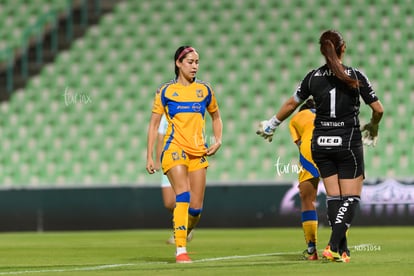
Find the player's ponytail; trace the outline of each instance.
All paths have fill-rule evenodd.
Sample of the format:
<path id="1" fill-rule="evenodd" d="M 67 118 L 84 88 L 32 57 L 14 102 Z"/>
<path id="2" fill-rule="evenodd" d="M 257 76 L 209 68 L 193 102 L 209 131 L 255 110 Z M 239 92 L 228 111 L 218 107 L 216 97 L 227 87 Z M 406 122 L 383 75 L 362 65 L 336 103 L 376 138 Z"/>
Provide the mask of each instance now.
<path id="1" fill-rule="evenodd" d="M 332 30 L 328 30 L 323 33 L 320 38 L 320 50 L 322 54 L 325 58 L 327 65 L 331 71 L 335 74 L 335 76 L 349 85 L 350 87 L 355 88 L 359 87 L 359 81 L 352 78 L 344 72 L 344 68 L 341 62 L 342 55 L 346 46 L 344 41 L 340 33 Z"/>

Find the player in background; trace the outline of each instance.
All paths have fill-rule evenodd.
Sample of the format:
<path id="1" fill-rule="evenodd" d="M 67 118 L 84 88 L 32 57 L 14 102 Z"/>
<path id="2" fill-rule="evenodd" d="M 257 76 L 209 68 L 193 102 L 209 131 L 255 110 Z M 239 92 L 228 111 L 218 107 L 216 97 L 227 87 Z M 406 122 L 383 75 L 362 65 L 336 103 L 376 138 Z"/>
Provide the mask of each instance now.
<path id="1" fill-rule="evenodd" d="M 162 85 L 156 92 L 148 129 L 147 146 L 147 155 L 146 170 L 152 175 L 156 170 L 155 163 L 153 159 L 153 151 L 158 129 L 162 115 L 165 114 L 168 122 L 161 159 L 162 170 L 167 176 L 172 186 L 176 196 L 176 202 L 173 214 L 174 233 L 176 248 L 176 263 L 188 263 L 192 262 L 187 252 L 187 235 L 196 225 L 200 218 L 202 210 L 205 190 L 208 162 L 207 157 L 215 154 L 221 146 L 222 136 L 222 122 L 215 94 L 210 85 L 197 79 L 196 74 L 199 67 L 199 54 L 192 46 L 180 46 L 174 56 L 175 72 L 176 78 L 169 82 Z M 208 146 L 205 141 L 205 115 L 206 111 L 210 114 L 212 121 L 212 126 L 214 138 L 214 143 Z"/>
<path id="2" fill-rule="evenodd" d="M 164 174 L 162 174 L 161 188 L 164 207 L 172 214 L 175 206 L 175 194 L 169 181 L 167 176 Z M 155 169 L 156 171 L 160 170 L 161 166 L 161 157 L 163 145 L 164 138 L 168 127 L 168 123 L 164 114 L 161 119 L 158 131 L 156 149 Z M 174 235 L 173 233 L 166 242 L 168 244 L 175 244 Z M 187 241 L 191 241 L 193 236 L 193 231 L 189 232 L 187 237 Z"/>
<path id="3" fill-rule="evenodd" d="M 301 218 L 304 235 L 307 248 L 303 253 L 304 258 L 307 260 L 318 260 L 317 244 L 318 217 L 315 205 L 317 194 L 319 179 L 319 172 L 312 158 L 311 149 L 311 140 L 314 127 L 315 111 L 315 105 L 313 99 L 309 99 L 299 108 L 299 112 L 292 117 L 289 124 L 289 128 L 292 139 L 299 149 L 299 161 L 302 169 L 299 174 L 299 188 L 301 203 Z"/>
<path id="4" fill-rule="evenodd" d="M 261 122 L 256 133 L 265 139 L 271 141 L 274 133 L 281 122 L 288 118 L 299 105 L 312 95 L 315 102 L 316 108 L 315 126 L 312 139 L 312 156 L 318 168 L 324 184 L 327 195 L 327 207 L 328 217 L 332 230 L 329 242 L 323 253 L 324 258 L 338 262 L 350 262 L 350 253 L 347 247 L 347 238 L 346 233 L 352 222 L 357 207 L 359 203 L 364 177 L 363 144 L 375 146 L 377 141 L 378 129 L 383 113 L 383 107 L 366 76 L 356 68 L 341 64 L 347 46 L 340 33 L 333 30 L 327 30 L 320 37 L 320 50 L 325 59 L 326 64 L 309 72 L 302 81 L 295 93 L 280 108 L 276 115 L 269 119 Z M 360 128 L 359 118 L 360 96 L 371 109 L 371 118 L 369 123 Z"/>

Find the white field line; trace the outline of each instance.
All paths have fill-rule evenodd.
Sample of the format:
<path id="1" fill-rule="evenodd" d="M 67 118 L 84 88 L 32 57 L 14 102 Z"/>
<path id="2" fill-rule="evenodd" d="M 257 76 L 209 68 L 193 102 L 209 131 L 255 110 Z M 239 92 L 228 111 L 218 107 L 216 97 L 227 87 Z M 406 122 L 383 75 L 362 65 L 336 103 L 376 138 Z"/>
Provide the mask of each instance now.
<path id="1" fill-rule="evenodd" d="M 87 271 L 102 270 L 112 268 L 128 266 L 137 265 L 135 264 L 110 264 L 106 265 L 95 266 L 76 268 L 58 269 L 54 269 L 34 270 L 22 270 L 18 271 L 0 272 L 0 275 L 16 275 L 20 274 L 39 273 L 58 272 L 62 272 L 83 271 Z"/>
<path id="2" fill-rule="evenodd" d="M 156 264 L 170 264 L 167 262 L 143 262 L 141 263 L 112 264 L 86 267 L 72 268 L 53 269 L 35 270 L 24 270 L 16 271 L 0 272 L 0 275 L 14 275 L 34 273 L 43 273 L 64 272 L 87 271 L 95 271 L 108 269 L 113 268 L 131 266 L 151 265 Z M 225 260 L 239 259 L 257 257 L 272 256 L 299 253 L 297 252 L 276 252 L 274 253 L 255 254 L 249 255 L 242 255 L 226 256 L 213 258 L 209 258 L 198 260 L 193 261 L 193 263 L 210 262 Z"/>
<path id="3" fill-rule="evenodd" d="M 257 257 L 276 256 L 280 255 L 293 254 L 300 254 L 300 252 L 276 252 L 272 253 L 255 254 L 251 255 L 242 255 L 226 256 L 222 257 L 210 258 L 202 259 L 193 261 L 193 263 L 206 262 L 216 261 L 227 260 L 240 259 Z"/>
<path id="4" fill-rule="evenodd" d="M 140 263 L 111 264 L 104 265 L 83 267 L 73 268 L 51 269 L 37 270 L 22 270 L 14 271 L 0 272 L 0 275 L 14 275 L 36 273 L 70 272 L 83 271 L 95 271 L 108 269 L 113 268 L 131 266 L 151 265 L 158 264 L 171 264 L 168 262 L 142 262 Z M 193 263 L 211 262 L 218 261 L 226 260 L 243 259 L 257 257 L 276 256 L 289 254 L 298 254 L 302 253 L 297 251 L 295 252 L 278 252 L 257 254 L 245 255 L 239 255 L 227 256 L 211 258 L 207 258 L 198 260 L 194 260 Z M 350 246 L 350 249 L 360 246 L 365 246 L 369 244 L 363 244 L 361 245 Z"/>

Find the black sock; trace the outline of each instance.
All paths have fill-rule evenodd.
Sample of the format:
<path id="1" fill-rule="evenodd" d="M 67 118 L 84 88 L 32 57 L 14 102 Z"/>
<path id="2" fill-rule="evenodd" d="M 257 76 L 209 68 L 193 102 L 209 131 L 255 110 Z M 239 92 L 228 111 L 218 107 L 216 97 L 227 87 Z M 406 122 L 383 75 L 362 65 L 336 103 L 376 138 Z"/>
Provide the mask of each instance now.
<path id="1" fill-rule="evenodd" d="M 346 242 L 346 231 L 350 226 L 355 214 L 355 209 L 357 208 L 360 198 L 359 196 L 348 196 L 343 198 L 342 202 L 338 210 L 335 218 L 333 222 L 331 240 L 330 239 L 331 250 L 337 252 L 339 251 L 341 240 L 344 244 L 343 238 Z"/>
<path id="2" fill-rule="evenodd" d="M 334 224 L 338 209 L 341 206 L 342 200 L 340 196 L 328 196 L 326 200 L 327 200 L 327 216 L 330 227 L 332 228 Z M 328 243 L 329 244 L 331 244 L 332 236 L 332 234 Z"/>
<path id="3" fill-rule="evenodd" d="M 343 254 L 341 253 L 346 252 L 348 256 L 350 256 L 350 252 L 347 245 L 347 238 L 346 233 L 345 235 L 342 239 L 339 244 L 339 254 Z"/>

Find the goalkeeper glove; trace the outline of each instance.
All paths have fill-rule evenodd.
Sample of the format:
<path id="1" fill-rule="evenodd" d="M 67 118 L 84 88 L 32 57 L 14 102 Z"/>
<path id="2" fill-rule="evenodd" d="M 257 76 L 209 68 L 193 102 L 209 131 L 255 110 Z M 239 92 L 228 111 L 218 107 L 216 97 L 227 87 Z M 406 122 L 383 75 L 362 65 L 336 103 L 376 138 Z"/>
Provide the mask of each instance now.
<path id="1" fill-rule="evenodd" d="M 371 146 L 375 147 L 377 142 L 378 134 L 378 124 L 377 124 L 367 123 L 369 124 L 365 124 L 361 129 L 362 135 L 362 141 L 364 145 Z"/>
<path id="2" fill-rule="evenodd" d="M 280 125 L 281 121 L 279 121 L 274 115 L 271 119 L 260 122 L 258 128 L 256 132 L 256 134 L 262 137 L 270 142 L 272 142 L 273 135 L 277 127 Z"/>

